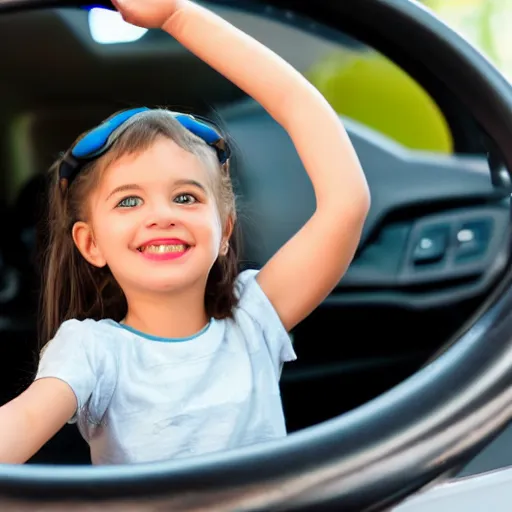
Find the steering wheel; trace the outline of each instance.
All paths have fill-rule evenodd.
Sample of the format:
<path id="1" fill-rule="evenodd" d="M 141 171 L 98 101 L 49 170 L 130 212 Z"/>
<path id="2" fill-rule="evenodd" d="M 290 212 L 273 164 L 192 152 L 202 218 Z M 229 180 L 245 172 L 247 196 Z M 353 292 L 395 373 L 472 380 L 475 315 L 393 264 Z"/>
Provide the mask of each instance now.
<path id="1" fill-rule="evenodd" d="M 80 510 L 90 510 L 94 502 L 99 509 L 132 504 L 139 511 L 162 508 L 177 510 L 295 510 L 307 507 L 348 511 L 381 510 L 434 480 L 445 477 L 459 467 L 494 437 L 512 416 L 512 347 L 510 342 L 512 297 L 510 272 L 455 343 L 406 381 L 368 403 L 340 417 L 290 435 L 285 440 L 184 461 L 117 467 L 0 466 L 0 497 L 29 508 L 62 501 Z M 270 5 L 285 18 L 288 8 L 297 15 L 342 30 L 371 45 L 403 66 L 414 76 L 428 79 L 449 90 L 462 102 L 494 144 L 504 167 L 512 169 L 512 88 L 498 71 L 470 45 L 420 5 L 409 0 L 318 0 L 314 2 L 294 0 L 266 0 L 267 5 L 236 3 L 263 13 Z M 17 10 L 80 4 L 61 0 L 3 0 L 0 4 L 0 14 Z M 423 197 L 439 194 L 443 183 L 434 188 L 422 189 Z"/>

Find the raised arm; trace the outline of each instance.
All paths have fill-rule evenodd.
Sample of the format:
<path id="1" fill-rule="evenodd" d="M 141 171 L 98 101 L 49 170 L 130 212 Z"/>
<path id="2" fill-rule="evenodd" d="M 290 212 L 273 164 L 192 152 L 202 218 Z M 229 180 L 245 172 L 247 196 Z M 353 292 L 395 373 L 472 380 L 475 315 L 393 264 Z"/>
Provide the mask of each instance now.
<path id="1" fill-rule="evenodd" d="M 54 378 L 45 378 L 36 381 L 25 391 L 16 398 L 0 408 L 0 464 L 20 464 L 25 462 L 33 455 L 50 439 L 58 432 L 73 415 L 77 405 L 75 395 L 69 386 L 61 380 Z"/>
<path id="2" fill-rule="evenodd" d="M 355 253 L 370 203 L 369 190 L 356 153 L 339 118 L 322 95 L 294 68 L 269 49 L 210 11 L 187 0 L 116 0 L 116 5 L 127 22 L 148 27 L 160 26 L 188 49 L 256 100 L 288 133 L 312 182 L 316 198 L 316 210 L 308 221 L 267 263 L 258 275 L 259 283 L 277 311 L 286 328 L 291 329 L 321 303 L 343 276 Z"/>

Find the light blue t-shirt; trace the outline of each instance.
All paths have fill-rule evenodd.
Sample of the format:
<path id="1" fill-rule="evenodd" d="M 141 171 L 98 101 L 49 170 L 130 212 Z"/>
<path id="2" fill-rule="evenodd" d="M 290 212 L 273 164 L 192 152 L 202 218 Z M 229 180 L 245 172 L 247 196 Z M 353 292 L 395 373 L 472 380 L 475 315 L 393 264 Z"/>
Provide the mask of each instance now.
<path id="1" fill-rule="evenodd" d="M 43 352 L 36 378 L 55 377 L 67 382 L 77 396 L 78 409 L 70 422 L 77 422 L 81 434 L 90 445 L 92 464 L 124 464 L 176 459 L 236 448 L 287 436 L 279 387 L 282 363 L 296 359 L 290 338 L 273 307 L 256 280 L 257 270 L 246 270 L 237 277 L 236 287 L 240 300 L 234 311 L 234 319 L 218 320 L 212 319 L 208 326 L 194 337 L 174 340 L 151 337 L 110 320 L 71 320 L 64 322 Z"/>

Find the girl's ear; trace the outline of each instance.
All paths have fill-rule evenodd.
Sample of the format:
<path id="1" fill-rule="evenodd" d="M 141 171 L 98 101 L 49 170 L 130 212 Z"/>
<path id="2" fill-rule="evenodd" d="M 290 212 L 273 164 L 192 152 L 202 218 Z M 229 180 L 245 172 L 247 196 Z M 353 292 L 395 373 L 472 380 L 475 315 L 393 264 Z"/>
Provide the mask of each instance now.
<path id="1" fill-rule="evenodd" d="M 229 249 L 229 241 L 231 237 L 234 227 L 234 218 L 230 215 L 227 219 L 224 229 L 223 236 L 221 242 L 220 255 L 225 256 Z"/>
<path id="2" fill-rule="evenodd" d="M 86 222 L 78 221 L 73 225 L 72 232 L 73 241 L 84 258 L 91 264 L 97 267 L 103 267 L 106 265 L 106 261 L 102 255 L 101 252 L 96 244 L 91 227 Z"/>

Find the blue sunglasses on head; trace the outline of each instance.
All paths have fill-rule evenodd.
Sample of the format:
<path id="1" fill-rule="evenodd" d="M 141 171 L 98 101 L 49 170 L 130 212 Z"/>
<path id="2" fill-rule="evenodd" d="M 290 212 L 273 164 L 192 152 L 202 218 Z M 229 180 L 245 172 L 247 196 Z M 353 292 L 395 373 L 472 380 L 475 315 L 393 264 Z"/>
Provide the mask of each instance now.
<path id="1" fill-rule="evenodd" d="M 127 120 L 139 113 L 150 110 L 147 106 L 123 111 L 112 116 L 99 125 L 88 132 L 64 154 L 59 167 L 59 181 L 69 186 L 85 164 L 104 154 L 114 142 L 113 132 L 123 125 Z M 230 157 L 230 151 L 227 143 L 217 130 L 208 125 L 213 123 L 209 120 L 200 116 L 168 111 L 181 125 L 215 149 L 220 163 L 224 164 Z"/>

